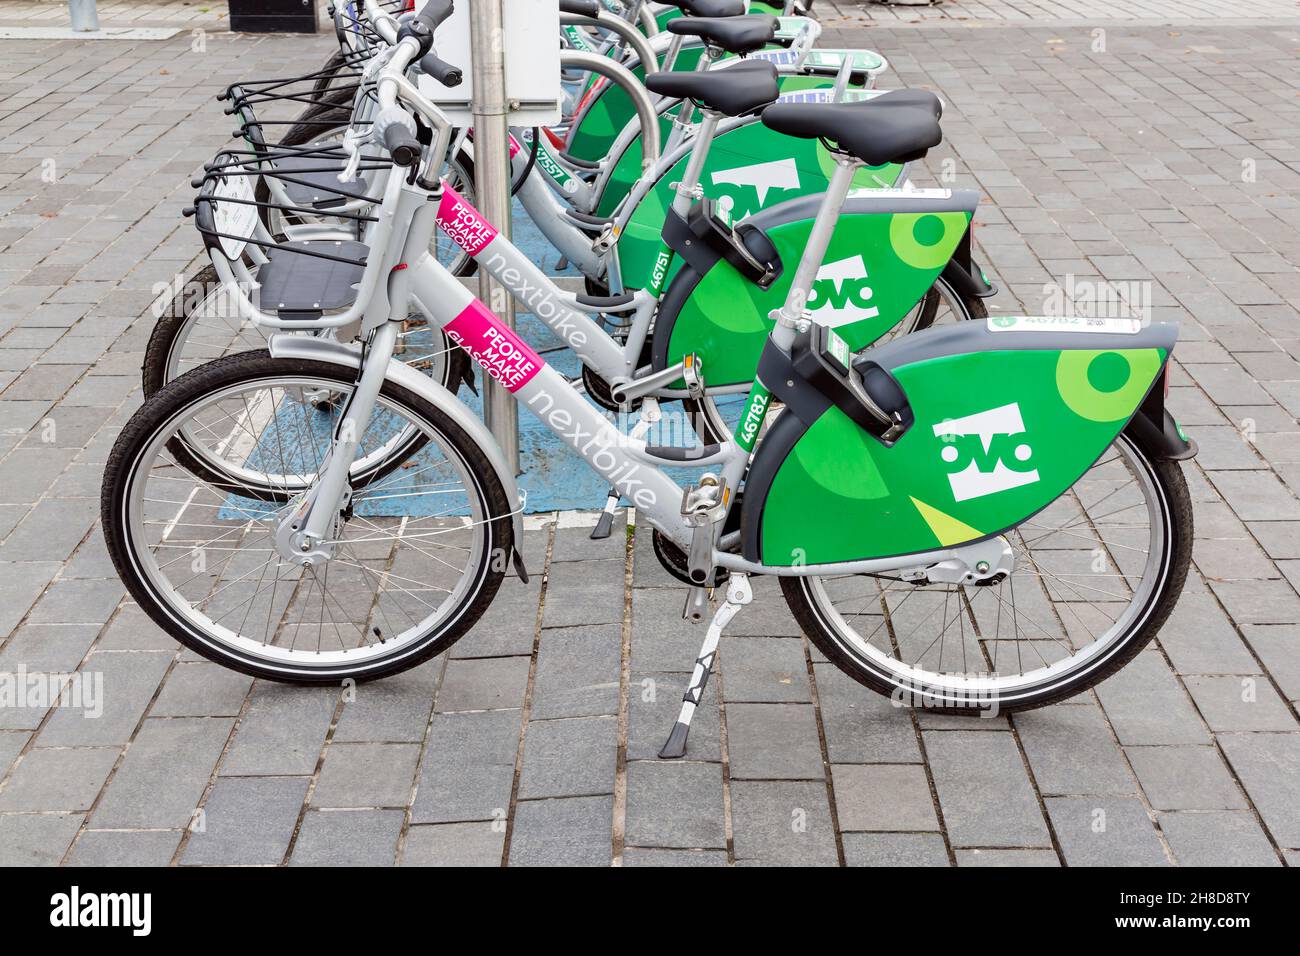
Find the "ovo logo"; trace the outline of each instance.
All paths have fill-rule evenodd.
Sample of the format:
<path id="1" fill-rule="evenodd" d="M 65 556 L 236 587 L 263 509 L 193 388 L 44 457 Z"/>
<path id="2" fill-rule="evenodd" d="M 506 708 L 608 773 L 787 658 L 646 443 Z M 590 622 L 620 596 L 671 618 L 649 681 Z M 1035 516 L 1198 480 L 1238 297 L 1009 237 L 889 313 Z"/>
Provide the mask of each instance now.
<path id="1" fill-rule="evenodd" d="M 874 290 L 868 285 L 867 267 L 862 254 L 822 265 L 811 288 L 807 304 L 808 311 L 824 313 L 813 316 L 818 323 L 832 328 L 876 317 L 880 310 L 871 305 Z"/>
<path id="2" fill-rule="evenodd" d="M 1034 452 L 1025 439 L 1025 428 L 1018 404 L 1013 403 L 933 425 L 934 434 L 945 441 L 939 456 L 949 466 L 948 477 L 955 501 L 962 502 L 1038 482 L 1039 474 L 1030 461 Z"/>

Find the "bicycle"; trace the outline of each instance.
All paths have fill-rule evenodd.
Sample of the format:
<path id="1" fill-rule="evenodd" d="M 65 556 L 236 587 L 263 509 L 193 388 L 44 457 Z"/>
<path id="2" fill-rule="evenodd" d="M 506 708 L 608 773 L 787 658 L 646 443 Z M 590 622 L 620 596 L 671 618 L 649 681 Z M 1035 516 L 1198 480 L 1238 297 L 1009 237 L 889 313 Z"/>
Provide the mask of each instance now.
<path id="1" fill-rule="evenodd" d="M 769 335 L 740 430 L 691 462 L 705 473 L 683 488 L 665 472 L 681 455 L 623 435 L 530 347 L 435 262 L 434 318 L 484 370 L 632 503 L 639 519 L 680 550 L 690 582 L 686 616 L 702 618 L 710 585 L 726 594 L 708 626 L 680 714 L 660 756 L 680 757 L 724 627 L 752 598 L 750 575 L 777 575 L 795 617 L 826 657 L 866 687 L 911 704 L 964 714 L 1042 706 L 1085 690 L 1124 665 L 1155 635 L 1178 598 L 1189 563 L 1193 514 L 1178 461 L 1194 454 L 1163 401 L 1177 324 L 1005 317 L 918 332 L 853 357 L 835 331 L 808 321 L 802 310 L 856 169 L 879 154 L 916 155 L 939 135 L 932 110 L 875 102 L 806 107 L 770 106 L 762 122 L 791 135 L 823 137 L 834 145 L 838 163 L 788 294 Z M 150 397 L 125 425 L 109 457 L 102 497 L 104 535 L 119 574 L 143 611 L 181 642 L 211 660 L 255 676 L 304 684 L 373 679 L 413 666 L 452 645 L 484 611 L 511 566 L 524 581 L 518 487 L 483 424 L 448 391 L 390 358 L 445 194 L 438 175 L 452 131 L 444 115 L 405 76 L 411 62 L 431 55 L 434 32 L 451 7 L 439 0 L 393 34 L 379 78 L 374 133 L 404 174 L 389 176 L 354 303 L 321 323 L 363 322 L 360 347 L 303 335 L 273 335 L 269 351 L 235 354 L 186 373 Z M 186 420 L 233 464 L 278 456 L 282 473 L 305 484 L 270 501 L 248 501 L 238 483 L 212 485 L 169 459 L 167 448 Z M 354 484 L 353 463 L 370 444 L 418 427 L 426 442 L 413 461 L 375 482 Z M 322 387 L 341 393 L 327 430 L 277 411 L 285 396 Z M 755 453 L 753 436 L 773 398 L 786 408 Z M 294 324 L 240 299 L 247 316 L 280 329 Z M 421 145 L 414 116 L 433 133 L 431 145 Z M 225 281 L 234 282 L 230 263 L 215 259 Z"/>
<path id="2" fill-rule="evenodd" d="M 501 239 L 485 259 L 498 279 L 506 269 L 528 277 L 525 283 L 505 281 L 526 309 L 531 297 L 562 305 L 541 317 L 583 354 L 585 387 L 595 400 L 612 410 L 649 392 L 630 394 L 618 391 L 623 383 L 647 374 L 666 386 L 689 360 L 698 371 L 697 355 L 708 359 L 710 394 L 741 394 L 748 388 L 765 333 L 764 315 L 785 294 L 779 259 L 795 257 L 813 223 L 808 205 L 784 204 L 734 231 L 715 216 L 709 239 L 723 254 L 682 256 L 692 240 L 683 235 L 674 243 L 655 242 L 656 279 L 648 294 L 568 296 Z M 828 280 L 833 287 L 815 304 L 819 320 L 837 324 L 856 350 L 884 335 L 927 327 L 935 322 L 941 306 L 961 320 L 985 315 L 980 299 L 993 289 L 976 287 L 965 230 L 978 198 L 973 192 L 913 191 L 905 196 L 882 194 L 849 200 L 836 243 L 854 267 Z M 670 77 L 701 98 L 707 114 L 692 142 L 691 156 L 701 164 L 684 170 L 675 192 L 696 194 L 715 130 L 732 115 L 752 112 L 772 97 L 770 68 L 756 63 L 750 71 L 762 74 L 746 86 L 744 101 L 712 110 L 714 90 L 721 98 L 742 76 L 725 72 L 689 73 Z M 185 318 L 158 324 L 146 360 L 146 394 L 175 374 L 189 324 Z M 538 222 L 562 223 L 573 241 L 560 245 L 577 255 L 584 244 L 592 257 L 591 228 L 569 217 L 545 188 L 526 176 L 519 196 Z M 922 219 L 942 225 L 941 236 L 918 265 L 916 256 L 896 253 L 895 225 L 914 225 Z M 690 414 L 715 423 L 714 433 L 731 426 L 724 416 L 686 388 L 654 391 L 658 398 L 686 398 Z M 738 312 L 724 325 L 710 305 L 722 296 L 734 303 L 752 302 L 744 327 L 737 327 Z M 487 245 L 464 249 L 461 259 L 471 268 L 483 259 Z M 601 322 L 567 317 L 583 309 L 601 315 Z M 617 265 L 618 245 L 606 242 L 604 256 Z M 674 198 L 675 218 L 684 215 L 690 203 Z M 867 289 L 861 280 L 867 273 L 884 276 Z M 851 65 L 845 61 L 836 84 L 846 82 Z M 760 254 L 776 267 L 758 268 L 754 256 Z M 470 178 L 461 162 L 455 180 Z M 464 200 L 465 215 L 473 219 L 472 203 Z M 835 302 L 848 289 L 849 302 Z M 577 324 L 576 338 L 564 333 Z"/>

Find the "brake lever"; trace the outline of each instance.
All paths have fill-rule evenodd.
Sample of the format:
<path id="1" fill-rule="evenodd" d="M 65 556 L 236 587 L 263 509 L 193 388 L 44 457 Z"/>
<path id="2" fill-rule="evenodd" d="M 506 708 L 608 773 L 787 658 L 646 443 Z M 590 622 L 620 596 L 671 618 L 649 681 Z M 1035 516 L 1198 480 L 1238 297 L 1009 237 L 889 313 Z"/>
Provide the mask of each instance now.
<path id="1" fill-rule="evenodd" d="M 360 133 L 350 127 L 345 133 L 341 148 L 348 156 L 348 160 L 343 169 L 337 176 L 338 181 L 345 184 L 355 182 L 362 156 L 360 146 L 369 141 L 371 137 L 370 130 Z"/>

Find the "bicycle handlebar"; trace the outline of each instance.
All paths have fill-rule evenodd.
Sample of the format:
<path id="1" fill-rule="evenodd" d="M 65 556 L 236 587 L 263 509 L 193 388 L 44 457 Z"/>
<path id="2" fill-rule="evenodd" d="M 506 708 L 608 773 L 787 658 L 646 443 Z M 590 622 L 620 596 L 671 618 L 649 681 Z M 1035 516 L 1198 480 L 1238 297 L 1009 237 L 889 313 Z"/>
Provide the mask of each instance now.
<path id="1" fill-rule="evenodd" d="M 463 74 L 461 69 L 439 58 L 434 52 L 430 52 L 421 58 L 417 65 L 423 73 L 449 88 L 459 86 L 463 80 Z"/>
<path id="2" fill-rule="evenodd" d="M 418 163 L 421 157 L 422 146 L 412 129 L 399 122 L 386 125 L 382 134 L 384 145 L 390 154 L 394 163 L 399 166 L 410 167 Z"/>
<path id="3" fill-rule="evenodd" d="M 601 11 L 601 5 L 595 0 L 560 0 L 559 7 L 561 12 L 592 18 L 596 18 Z"/>
<path id="4" fill-rule="evenodd" d="M 425 22 L 432 32 L 450 17 L 454 11 L 454 0 L 429 0 L 416 18 Z"/>

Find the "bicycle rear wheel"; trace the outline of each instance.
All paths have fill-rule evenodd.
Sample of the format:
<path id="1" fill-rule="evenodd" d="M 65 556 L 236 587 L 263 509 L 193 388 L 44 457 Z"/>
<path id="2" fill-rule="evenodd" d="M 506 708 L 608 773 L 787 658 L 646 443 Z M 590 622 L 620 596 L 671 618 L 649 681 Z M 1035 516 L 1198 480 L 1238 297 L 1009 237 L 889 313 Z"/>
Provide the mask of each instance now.
<path id="1" fill-rule="evenodd" d="M 910 583 L 892 575 L 782 577 L 785 599 L 808 637 L 834 663 L 865 686 L 905 704 L 964 715 L 1025 710 L 1068 698 L 1096 684 L 1131 660 L 1158 632 L 1180 595 L 1189 565 L 1193 532 L 1190 497 L 1178 463 L 1157 458 L 1123 433 L 1090 469 L 1056 501 L 1002 536 L 1014 555 L 1014 568 L 1004 580 L 984 586 Z"/>
<path id="2" fill-rule="evenodd" d="M 105 539 L 116 568 L 140 608 L 177 640 L 205 657 L 248 674 L 286 682 L 319 683 L 377 678 L 415 666 L 449 646 L 470 628 L 497 593 L 513 546 L 510 501 L 483 451 L 453 420 L 418 396 L 390 383 L 384 384 L 371 426 L 359 439 L 362 453 L 389 433 L 415 430 L 421 446 L 384 478 L 356 490 L 333 526 L 329 555 L 310 565 L 288 560 L 275 535 L 302 497 L 285 492 L 271 503 L 249 495 L 239 484 L 191 471 L 170 452 L 181 433 L 204 436 L 231 476 L 246 468 L 288 486 L 311 487 L 330 446 L 339 408 L 315 422 L 302 420 L 302 394 L 324 389 L 346 397 L 354 386 L 351 370 L 323 363 L 276 359 L 264 352 L 248 352 L 218 360 L 172 381 L 136 411 L 121 433 L 106 467 L 101 503 Z"/>

